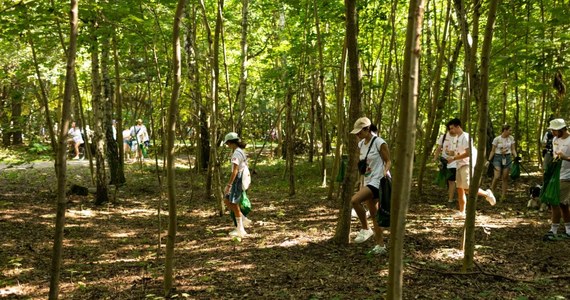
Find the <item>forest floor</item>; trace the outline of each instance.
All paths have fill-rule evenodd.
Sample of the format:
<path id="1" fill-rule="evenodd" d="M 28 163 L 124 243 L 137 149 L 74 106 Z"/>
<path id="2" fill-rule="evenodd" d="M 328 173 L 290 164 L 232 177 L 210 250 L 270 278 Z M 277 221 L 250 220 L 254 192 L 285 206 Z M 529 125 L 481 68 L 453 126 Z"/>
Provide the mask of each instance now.
<path id="1" fill-rule="evenodd" d="M 289 188 L 284 179 L 284 162 L 267 160 L 258 163 L 249 194 L 254 209 L 249 218 L 255 222 L 248 230 L 249 236 L 240 241 L 230 238 L 227 233 L 233 229 L 228 213 L 219 217 L 219 204 L 204 194 L 204 178 L 181 166 L 177 172 L 178 231 L 176 240 L 174 298 L 182 299 L 385 299 L 388 276 L 388 257 L 366 254 L 374 246 L 371 240 L 361 244 L 336 245 L 332 243 L 338 212 L 338 202 L 327 200 L 327 189 L 320 186 L 319 163 L 299 162 L 296 168 L 296 196 L 288 198 Z M 463 220 L 452 219 L 453 208 L 447 204 L 444 190 L 429 183 L 424 186 L 425 192 L 421 196 L 414 182 L 407 221 L 404 249 L 404 299 L 570 299 L 570 240 L 543 242 L 542 237 L 549 228 L 549 213 L 526 208 L 529 186 L 540 182 L 540 173 L 524 174 L 510 187 L 508 199 L 492 207 L 480 197 L 478 203 L 475 234 L 476 244 L 475 255 L 476 269 L 468 273 L 461 273 Z M 167 202 L 165 193 L 161 195 L 155 167 L 149 161 L 144 165 L 126 164 L 127 185 L 111 191 L 113 202 L 102 206 L 93 205 L 93 196 L 69 196 L 60 283 L 60 299 L 161 299 L 167 223 Z M 55 213 L 55 178 L 52 162 L 43 167 L 38 164 L 0 169 L 0 299 L 46 299 L 48 294 Z M 91 187 L 88 163 L 71 161 L 68 168 L 68 182 Z M 360 228 L 357 221 L 353 219 L 351 240 Z M 485 179 L 484 188 L 488 187 L 491 180 Z"/>

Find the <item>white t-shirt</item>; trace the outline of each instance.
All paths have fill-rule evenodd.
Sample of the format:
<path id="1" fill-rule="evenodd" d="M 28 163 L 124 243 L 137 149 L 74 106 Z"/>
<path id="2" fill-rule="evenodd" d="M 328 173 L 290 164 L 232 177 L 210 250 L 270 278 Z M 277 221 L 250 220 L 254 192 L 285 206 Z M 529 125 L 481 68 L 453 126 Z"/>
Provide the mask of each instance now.
<path id="1" fill-rule="evenodd" d="M 472 143 L 469 143 L 470 140 L 467 132 L 463 132 L 462 134 L 456 137 L 453 143 L 452 147 L 452 151 L 456 152 L 455 153 L 455 156 L 463 154 L 469 149 L 473 150 Z M 466 157 L 458 160 L 456 160 L 458 169 L 463 166 L 469 164 L 469 156 Z"/>
<path id="2" fill-rule="evenodd" d="M 451 155 L 448 154 L 453 144 L 453 142 L 455 137 L 447 133 L 448 134 L 441 135 L 436 142 L 438 146 L 442 148 L 441 156 L 446 159 Z M 447 164 L 447 168 L 456 168 L 458 162 L 454 161 L 452 162 Z M 444 137 L 445 135 L 445 139 L 444 141 Z"/>
<path id="3" fill-rule="evenodd" d="M 68 133 L 73 139 L 75 143 L 80 143 L 78 144 L 84 143 L 80 129 L 71 127 L 68 132 Z"/>
<path id="4" fill-rule="evenodd" d="M 362 160 L 366 157 L 367 161 L 367 166 L 366 171 L 363 176 L 364 176 L 364 185 L 370 185 L 379 188 L 380 186 L 380 181 L 384 176 L 384 171 L 385 165 L 383 160 L 380 155 L 381 145 L 387 143 L 382 138 L 378 137 L 374 141 L 373 146 L 371 145 L 372 143 L 373 136 L 368 144 L 365 144 L 365 140 L 363 140 L 359 143 L 360 149 L 360 154 L 359 159 Z M 368 149 L 372 146 L 367 156 Z"/>
<path id="5" fill-rule="evenodd" d="M 503 138 L 502 135 L 498 135 L 500 136 L 495 137 L 492 143 L 495 147 L 495 154 L 512 154 L 511 149 L 512 149 L 512 145 L 516 143 L 515 142 L 514 137 L 510 136 L 506 137 L 508 138 Z"/>
<path id="6" fill-rule="evenodd" d="M 247 157 L 243 149 L 239 148 L 235 148 L 237 149 L 233 152 L 231 159 L 232 169 L 234 164 L 238 165 L 238 171 L 241 172 L 243 171 L 247 164 Z"/>
<path id="7" fill-rule="evenodd" d="M 557 155 L 557 153 L 561 153 L 565 155 L 566 156 L 570 156 L 570 137 L 564 139 L 556 137 L 553 140 L 553 153 L 555 158 Z M 560 179 L 563 180 L 570 180 L 570 162 L 565 160 L 562 163 L 560 174 Z"/>
<path id="8" fill-rule="evenodd" d="M 145 126 L 146 125 L 138 125 L 131 127 L 130 133 L 131 131 L 131 136 L 135 136 L 137 140 L 138 143 L 141 144 L 145 142 L 145 141 L 149 141 L 149 138 L 147 130 Z"/>
<path id="9" fill-rule="evenodd" d="M 123 140 L 126 141 L 130 140 L 131 134 L 129 129 L 126 129 L 122 131 Z"/>

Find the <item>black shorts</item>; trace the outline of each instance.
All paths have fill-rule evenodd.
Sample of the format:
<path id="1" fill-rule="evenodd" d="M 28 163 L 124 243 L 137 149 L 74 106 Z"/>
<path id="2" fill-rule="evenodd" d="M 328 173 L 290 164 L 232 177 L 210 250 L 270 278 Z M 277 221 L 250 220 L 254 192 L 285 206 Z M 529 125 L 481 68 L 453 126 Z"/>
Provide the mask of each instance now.
<path id="1" fill-rule="evenodd" d="M 450 174 L 447 180 L 450 181 L 456 181 L 456 173 L 457 169 L 455 168 L 450 168 L 447 170 L 451 173 Z"/>
<path id="2" fill-rule="evenodd" d="M 371 185 L 367 185 L 367 186 L 371 191 L 373 195 L 373 199 L 379 199 L 380 195 L 380 191 L 379 188 L 377 188 Z"/>

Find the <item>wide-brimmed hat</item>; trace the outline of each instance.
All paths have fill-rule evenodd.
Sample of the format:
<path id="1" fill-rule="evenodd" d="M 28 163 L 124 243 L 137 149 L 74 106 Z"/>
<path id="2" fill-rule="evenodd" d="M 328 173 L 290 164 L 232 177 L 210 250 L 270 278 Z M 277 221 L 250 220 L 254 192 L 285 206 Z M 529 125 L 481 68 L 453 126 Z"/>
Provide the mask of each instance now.
<path id="1" fill-rule="evenodd" d="M 234 132 L 229 132 L 231 133 L 226 134 L 224 140 L 224 144 L 231 140 L 239 140 L 239 138 L 238 134 Z"/>
<path id="2" fill-rule="evenodd" d="M 370 126 L 371 124 L 371 120 L 366 117 L 362 117 L 358 119 L 357 119 L 354 125 L 353 130 L 349 133 L 354 134 L 358 134 L 362 129 Z"/>
<path id="3" fill-rule="evenodd" d="M 548 128 L 548 129 L 553 130 L 559 130 L 563 128 L 567 127 L 567 126 L 564 120 L 560 118 L 558 118 L 550 121 L 550 125 Z"/>
<path id="4" fill-rule="evenodd" d="M 143 121 L 142 119 L 138 119 L 136 120 L 137 124 L 140 123 L 141 123 L 142 125 Z"/>

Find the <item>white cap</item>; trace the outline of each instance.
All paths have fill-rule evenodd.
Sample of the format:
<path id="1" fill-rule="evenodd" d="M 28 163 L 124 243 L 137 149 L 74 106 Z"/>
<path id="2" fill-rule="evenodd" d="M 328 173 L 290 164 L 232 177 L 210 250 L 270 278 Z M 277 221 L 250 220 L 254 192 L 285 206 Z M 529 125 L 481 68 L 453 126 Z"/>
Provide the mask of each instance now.
<path id="1" fill-rule="evenodd" d="M 353 130 L 349 133 L 354 134 L 358 134 L 362 129 L 370 126 L 371 125 L 371 121 L 366 117 L 362 117 L 358 119 L 357 119 L 354 125 Z"/>
<path id="2" fill-rule="evenodd" d="M 238 134 L 234 132 L 229 132 L 231 133 L 226 134 L 224 140 L 224 144 L 229 141 L 232 140 L 239 140 L 239 138 Z"/>

